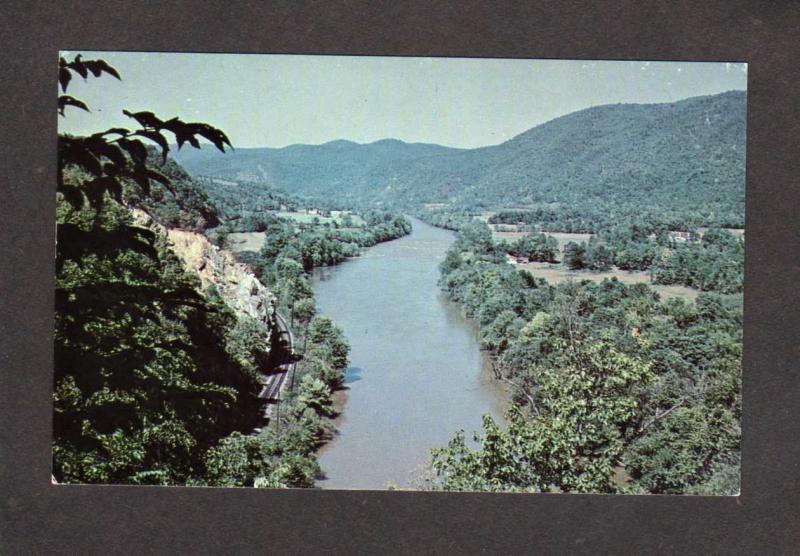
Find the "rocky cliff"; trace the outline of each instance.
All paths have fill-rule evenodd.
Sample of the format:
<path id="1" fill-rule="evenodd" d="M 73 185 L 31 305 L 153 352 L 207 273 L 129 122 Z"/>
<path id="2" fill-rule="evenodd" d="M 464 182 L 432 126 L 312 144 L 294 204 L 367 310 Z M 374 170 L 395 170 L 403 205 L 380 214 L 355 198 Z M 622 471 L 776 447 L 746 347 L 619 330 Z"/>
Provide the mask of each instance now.
<path id="1" fill-rule="evenodd" d="M 139 209 L 132 209 L 137 224 L 156 230 L 166 235 L 173 251 L 182 261 L 186 271 L 195 274 L 200 278 L 203 291 L 207 291 L 211 286 L 215 287 L 222 299 L 240 318 L 244 316 L 250 317 L 263 324 L 271 331 L 275 329 L 275 297 L 245 266 L 235 260 L 232 254 L 215 246 L 203 235 L 196 232 L 178 229 L 169 229 L 157 223 L 145 212 Z"/>

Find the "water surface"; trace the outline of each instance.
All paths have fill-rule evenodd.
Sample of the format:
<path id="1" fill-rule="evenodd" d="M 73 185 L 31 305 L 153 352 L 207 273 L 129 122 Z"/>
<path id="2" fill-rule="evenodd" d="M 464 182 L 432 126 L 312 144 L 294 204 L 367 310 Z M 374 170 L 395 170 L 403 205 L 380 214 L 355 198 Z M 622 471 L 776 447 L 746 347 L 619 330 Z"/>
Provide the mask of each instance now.
<path id="1" fill-rule="evenodd" d="M 413 231 L 409 236 L 369 248 L 362 256 L 337 266 L 316 270 L 314 284 L 319 312 L 329 316 L 343 329 L 351 347 L 351 364 L 347 372 L 342 416 L 336 421 L 340 433 L 320 451 L 319 463 L 328 477 L 318 483 L 323 488 L 355 489 L 414 488 L 416 472 L 428 463 L 431 448 L 444 446 L 457 430 L 481 430 L 481 415 L 488 413 L 500 421 L 505 404 L 505 395 L 497 382 L 492 379 L 485 354 L 480 351 L 475 327 L 461 315 L 459 307 L 445 298 L 437 285 L 439 265 L 455 234 L 413 219 Z"/>

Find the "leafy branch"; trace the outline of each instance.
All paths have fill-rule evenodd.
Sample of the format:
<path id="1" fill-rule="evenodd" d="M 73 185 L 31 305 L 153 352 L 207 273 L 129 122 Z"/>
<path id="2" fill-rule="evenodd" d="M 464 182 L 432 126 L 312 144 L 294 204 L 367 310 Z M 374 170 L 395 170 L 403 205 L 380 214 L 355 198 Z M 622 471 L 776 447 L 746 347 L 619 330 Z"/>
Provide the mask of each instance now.
<path id="1" fill-rule="evenodd" d="M 91 208 L 99 209 L 107 193 L 118 202 L 122 201 L 122 179 L 128 179 L 137 183 L 145 195 L 150 195 L 151 180 L 155 180 L 170 189 L 170 179 L 147 165 L 148 152 L 147 143 L 155 144 L 161 153 L 164 163 L 171 148 L 164 132 L 172 133 L 179 150 L 186 142 L 195 148 L 200 148 L 198 137 L 203 137 L 223 153 L 226 145 L 233 148 L 225 133 L 207 123 L 185 122 L 176 117 L 164 121 L 149 111 L 133 112 L 124 109 L 122 113 L 139 123 L 139 129 L 113 128 L 84 137 L 59 135 L 58 155 L 59 159 L 58 190 L 75 209 L 80 209 L 88 199 Z M 79 53 L 70 63 L 61 57 L 59 68 L 59 82 L 63 93 L 66 91 L 74 73 L 86 79 L 90 73 L 95 77 L 100 77 L 104 72 L 120 80 L 117 70 L 103 60 L 83 60 Z M 72 106 L 90 112 L 89 107 L 81 100 L 62 93 L 58 99 L 58 111 L 63 117 L 66 106 Z M 90 178 L 79 184 L 69 184 L 64 181 L 63 172 L 68 167 L 76 167 L 88 173 Z"/>

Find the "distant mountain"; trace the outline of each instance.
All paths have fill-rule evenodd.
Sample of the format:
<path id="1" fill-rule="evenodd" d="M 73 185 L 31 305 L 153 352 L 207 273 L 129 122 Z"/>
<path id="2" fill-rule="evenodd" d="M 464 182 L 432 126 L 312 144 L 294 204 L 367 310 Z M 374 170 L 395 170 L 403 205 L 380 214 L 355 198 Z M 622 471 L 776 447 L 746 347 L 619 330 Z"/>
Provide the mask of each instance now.
<path id="1" fill-rule="evenodd" d="M 280 149 L 240 149 L 225 155 L 209 149 L 180 151 L 178 159 L 190 173 L 228 178 L 257 180 L 296 193 L 365 204 L 388 204 L 411 208 L 426 203 L 449 203 L 455 206 L 481 207 L 524 206 L 551 204 L 621 203 L 675 209 L 706 207 L 707 211 L 736 211 L 743 219 L 744 199 L 746 98 L 744 91 L 729 92 L 664 104 L 623 104 L 599 106 L 572 113 L 535 127 L 499 145 L 474 149 L 456 149 L 426 144 L 411 144 L 389 139 L 364 145 L 342 140 L 319 145 L 295 145 Z"/>
<path id="2" fill-rule="evenodd" d="M 199 149 L 174 150 L 176 160 L 194 175 L 210 176 L 234 180 L 263 182 L 294 194 L 327 197 L 334 195 L 344 202 L 371 203 L 377 200 L 376 188 L 382 187 L 385 173 L 396 165 L 401 168 L 413 161 L 435 156 L 456 153 L 461 150 L 435 145 L 415 143 L 411 144 L 394 139 L 386 139 L 368 144 L 361 144 L 344 140 L 338 140 L 319 145 L 293 145 L 283 148 L 251 148 L 237 149 L 224 154 L 209 146 Z"/>

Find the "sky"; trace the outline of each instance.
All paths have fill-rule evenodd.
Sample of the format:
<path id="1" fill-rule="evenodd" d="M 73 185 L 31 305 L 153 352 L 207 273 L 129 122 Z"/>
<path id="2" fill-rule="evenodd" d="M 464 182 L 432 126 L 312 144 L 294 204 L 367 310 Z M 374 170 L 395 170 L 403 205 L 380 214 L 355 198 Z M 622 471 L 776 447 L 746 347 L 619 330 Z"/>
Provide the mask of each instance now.
<path id="1" fill-rule="evenodd" d="M 717 62 L 572 61 L 552 60 L 280 55 L 93 52 L 81 51 L 84 59 L 103 58 L 120 72 L 122 82 L 104 74 L 101 78 L 73 79 L 66 93 L 88 104 L 91 114 L 71 107 L 59 121 L 59 131 L 82 135 L 113 127 L 135 125 L 121 110 L 150 110 L 163 119 L 177 116 L 186 121 L 204 121 L 225 131 L 235 147 L 281 147 L 293 144 L 320 144 L 340 138 L 362 143 L 388 138 L 466 148 L 498 144 L 544 122 L 581 109 L 602 104 L 671 102 L 695 96 L 747 89 L 746 64 Z M 61 52 L 70 61 L 77 52 Z"/>

